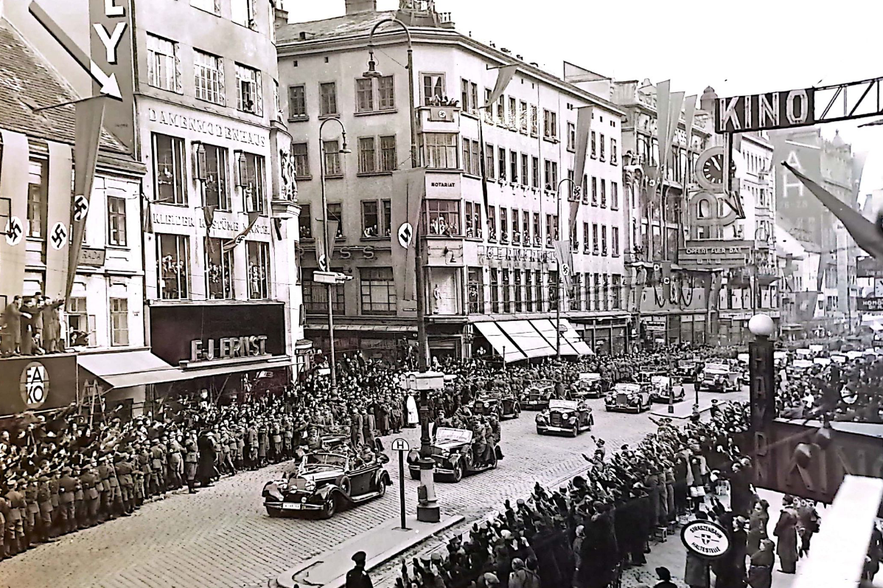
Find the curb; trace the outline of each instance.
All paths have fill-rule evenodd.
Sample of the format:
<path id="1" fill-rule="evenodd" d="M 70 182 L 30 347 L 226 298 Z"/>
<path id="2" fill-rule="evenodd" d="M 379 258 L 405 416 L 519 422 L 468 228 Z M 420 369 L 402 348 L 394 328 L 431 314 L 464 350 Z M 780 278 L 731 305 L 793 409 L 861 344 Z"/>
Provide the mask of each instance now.
<path id="1" fill-rule="evenodd" d="M 321 588 L 339 588 L 345 584 L 345 574 L 324 585 L 312 584 L 304 580 L 299 581 L 294 578 L 315 566 L 325 562 L 329 556 L 339 551 L 345 551 L 347 543 L 354 542 L 363 536 L 357 536 L 338 546 L 332 554 L 322 554 L 301 563 L 297 567 L 281 572 L 268 582 L 269 588 L 294 588 L 301 585 L 308 586 L 321 586 Z M 417 535 L 387 551 L 371 559 L 366 562 L 365 570 L 369 572 L 382 566 L 402 553 L 407 551 L 453 527 L 464 523 L 465 517 L 461 515 L 449 517 L 437 524 L 435 529 L 429 533 Z M 390 523 L 396 523 L 391 518 Z"/>

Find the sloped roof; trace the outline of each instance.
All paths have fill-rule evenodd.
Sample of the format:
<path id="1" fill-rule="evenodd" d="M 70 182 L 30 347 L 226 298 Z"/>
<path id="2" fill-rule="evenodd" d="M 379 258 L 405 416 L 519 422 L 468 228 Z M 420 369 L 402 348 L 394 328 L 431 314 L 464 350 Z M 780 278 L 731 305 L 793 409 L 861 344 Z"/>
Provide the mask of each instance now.
<path id="1" fill-rule="evenodd" d="M 305 41 L 316 39 L 349 36 L 364 33 L 369 33 L 371 29 L 377 22 L 396 16 L 397 11 L 366 11 L 338 17 L 306 22 L 284 24 L 276 30 L 277 44 Z M 306 34 L 306 39 L 299 38 L 302 32 Z"/>
<path id="2" fill-rule="evenodd" d="M 34 109 L 74 100 L 79 98 L 66 81 L 38 54 L 6 19 L 0 18 L 0 128 L 22 133 L 31 137 L 73 144 L 75 137 L 75 107 L 70 105 L 34 113 Z M 102 131 L 101 148 L 120 153 L 126 152 L 122 143 L 107 131 Z"/>

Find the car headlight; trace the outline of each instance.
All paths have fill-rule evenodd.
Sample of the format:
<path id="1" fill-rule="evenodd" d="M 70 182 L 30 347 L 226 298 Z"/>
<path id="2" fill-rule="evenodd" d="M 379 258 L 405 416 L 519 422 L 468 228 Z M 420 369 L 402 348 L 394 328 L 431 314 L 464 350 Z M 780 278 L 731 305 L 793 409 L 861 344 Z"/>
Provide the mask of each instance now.
<path id="1" fill-rule="evenodd" d="M 317 486 L 315 481 L 311 479 L 307 479 L 305 483 L 305 491 L 307 492 L 311 492 L 315 491 L 316 487 Z"/>
<path id="2" fill-rule="evenodd" d="M 575 415 L 570 415 L 568 418 L 568 422 L 572 423 L 575 422 L 576 418 Z"/>
<path id="3" fill-rule="evenodd" d="M 537 414 L 535 421 L 539 423 L 544 423 L 546 420 L 546 416 L 543 414 Z"/>

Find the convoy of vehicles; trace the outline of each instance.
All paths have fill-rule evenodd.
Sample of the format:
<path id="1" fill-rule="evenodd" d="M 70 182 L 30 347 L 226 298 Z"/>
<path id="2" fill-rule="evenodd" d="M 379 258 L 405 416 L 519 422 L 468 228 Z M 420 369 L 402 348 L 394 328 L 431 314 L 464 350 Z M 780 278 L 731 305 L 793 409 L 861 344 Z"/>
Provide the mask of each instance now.
<path id="1" fill-rule="evenodd" d="M 584 401 L 553 399 L 549 401 L 549 407 L 535 416 L 537 433 L 541 435 L 551 433 L 566 433 L 576 438 L 581 432 L 590 430 L 594 423 L 592 410 Z"/>
<path id="2" fill-rule="evenodd" d="M 620 412 L 639 413 L 650 409 L 651 405 L 650 392 L 649 384 L 626 383 L 622 382 L 616 384 L 613 389 L 605 398 L 605 410 L 613 412 Z"/>
<path id="3" fill-rule="evenodd" d="M 434 477 L 440 481 L 460 482 L 465 476 L 496 468 L 498 460 L 502 454 L 494 442 L 486 442 L 484 449 L 474 442 L 472 430 L 444 427 L 440 427 L 435 431 L 432 443 L 431 457 L 434 463 Z M 407 457 L 409 471 L 412 479 L 420 479 L 419 451 L 412 450 Z M 483 449 L 483 455 L 478 454 Z"/>

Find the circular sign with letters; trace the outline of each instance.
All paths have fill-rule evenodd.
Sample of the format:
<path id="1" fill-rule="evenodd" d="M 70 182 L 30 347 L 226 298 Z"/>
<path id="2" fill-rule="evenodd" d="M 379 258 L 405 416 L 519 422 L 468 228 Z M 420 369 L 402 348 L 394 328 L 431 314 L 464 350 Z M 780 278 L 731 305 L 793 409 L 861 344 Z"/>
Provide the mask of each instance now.
<path id="1" fill-rule="evenodd" d="M 406 439 L 402 438 L 396 438 L 392 443 L 392 450 L 398 451 L 402 451 L 406 452 L 410 450 L 410 447 Z"/>
<path id="2" fill-rule="evenodd" d="M 79 222 L 85 219 L 89 209 L 89 201 L 82 195 L 75 196 L 73 206 L 74 220 Z"/>
<path id="3" fill-rule="evenodd" d="M 406 249 L 410 246 L 413 238 L 413 228 L 411 224 L 406 222 L 401 225 L 400 226 L 397 232 L 398 240 L 401 246 Z"/>
<path id="4" fill-rule="evenodd" d="M 20 385 L 21 397 L 29 410 L 37 409 L 44 404 L 48 397 L 49 389 L 49 377 L 45 366 L 41 363 L 37 361 L 29 362 L 21 374 Z"/>
<path id="5" fill-rule="evenodd" d="M 681 534 L 681 538 L 685 547 L 697 555 L 710 559 L 720 558 L 726 554 L 730 547 L 730 541 L 724 528 L 717 524 L 710 521 L 700 520 L 694 520 L 683 527 Z"/>
<path id="6" fill-rule="evenodd" d="M 58 250 L 62 249 L 68 241 L 68 234 L 66 226 L 60 222 L 56 222 L 50 233 L 50 241 L 53 249 Z"/>
<path id="7" fill-rule="evenodd" d="M 6 224 L 5 231 L 6 240 L 9 246 L 15 246 L 22 242 L 24 234 L 24 228 L 21 220 L 15 216 L 9 218 Z"/>

